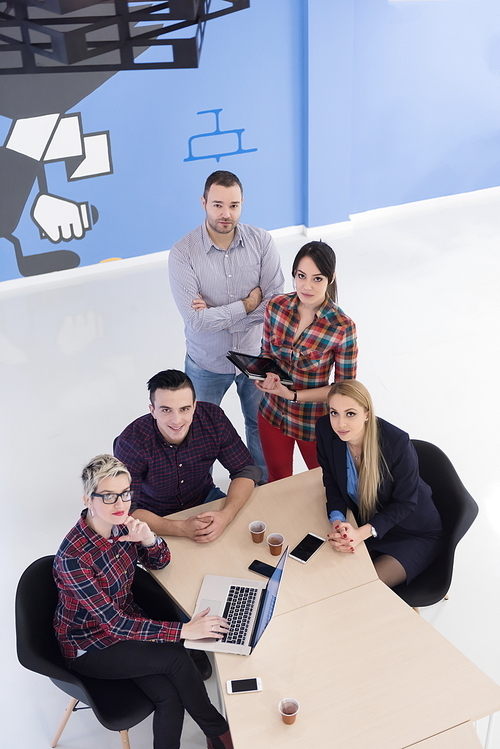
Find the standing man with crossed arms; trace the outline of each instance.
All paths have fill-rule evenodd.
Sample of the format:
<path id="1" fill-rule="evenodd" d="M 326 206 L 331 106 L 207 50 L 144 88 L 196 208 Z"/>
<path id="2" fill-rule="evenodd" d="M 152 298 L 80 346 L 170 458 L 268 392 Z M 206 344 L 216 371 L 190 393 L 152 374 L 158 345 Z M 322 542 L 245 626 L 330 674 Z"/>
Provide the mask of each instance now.
<path id="1" fill-rule="evenodd" d="M 282 291 L 284 281 L 277 249 L 270 234 L 263 229 L 239 223 L 242 208 L 243 192 L 240 180 L 232 172 L 216 171 L 208 177 L 201 202 L 206 214 L 205 222 L 176 243 L 170 251 L 169 270 L 172 294 L 185 323 L 186 349 L 185 371 L 192 381 L 199 401 L 205 401 L 219 405 L 233 381 L 236 385 L 245 421 L 247 445 L 252 456 L 266 479 L 267 473 L 257 426 L 257 414 L 261 393 L 243 373 L 238 373 L 233 364 L 226 359 L 226 351 L 233 350 L 252 355 L 259 355 L 265 306 L 269 299 Z"/>

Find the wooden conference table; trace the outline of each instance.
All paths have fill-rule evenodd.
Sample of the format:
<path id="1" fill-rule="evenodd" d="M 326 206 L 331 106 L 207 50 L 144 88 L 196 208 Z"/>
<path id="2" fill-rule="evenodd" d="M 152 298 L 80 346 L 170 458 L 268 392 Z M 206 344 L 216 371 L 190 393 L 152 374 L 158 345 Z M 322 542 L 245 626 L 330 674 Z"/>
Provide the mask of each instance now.
<path id="1" fill-rule="evenodd" d="M 436 735 L 419 743 L 414 745 L 412 749 L 482 749 L 482 745 L 472 724 L 470 723 L 465 723 Z"/>
<path id="2" fill-rule="evenodd" d="M 353 555 L 335 553 L 326 543 L 306 565 L 288 560 L 274 618 L 253 653 L 248 658 L 216 653 L 215 660 L 235 749 L 301 749 L 305 746 L 318 747 L 388 749 L 475 749 L 480 746 L 469 722 L 500 710 L 500 688 L 386 586 L 379 581 L 364 544 Z M 282 532 L 291 549 L 308 531 L 324 536 L 329 532 L 320 468 L 256 489 L 249 501 L 219 539 L 209 545 L 196 544 L 189 539 L 168 537 L 173 562 L 165 569 L 153 574 L 188 615 L 192 613 L 204 574 L 217 574 L 251 578 L 258 577 L 247 569 L 254 557 L 273 564 L 267 544 L 253 545 L 247 527 L 252 520 L 265 520 L 269 532 Z M 254 676 L 262 677 L 263 692 L 228 696 L 225 689 L 226 680 Z M 301 705 L 295 725 L 283 725 L 276 706 L 282 697 L 294 697 Z M 195 514 L 196 508 L 176 514 L 181 517 Z"/>

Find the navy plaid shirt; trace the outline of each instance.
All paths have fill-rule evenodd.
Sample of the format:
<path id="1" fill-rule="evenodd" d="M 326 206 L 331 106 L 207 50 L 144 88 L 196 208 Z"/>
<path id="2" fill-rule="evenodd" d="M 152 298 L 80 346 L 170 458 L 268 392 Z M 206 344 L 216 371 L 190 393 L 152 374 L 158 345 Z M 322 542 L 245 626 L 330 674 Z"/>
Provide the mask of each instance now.
<path id="1" fill-rule="evenodd" d="M 155 545 L 147 548 L 137 543 L 116 541 L 125 526 L 115 526 L 109 540 L 99 535 L 85 523 L 85 509 L 80 519 L 64 539 L 55 557 L 53 570 L 59 598 L 54 618 L 54 627 L 63 654 L 68 662 L 78 656 L 78 650 L 102 649 L 123 640 L 162 641 L 180 641 L 181 622 L 162 622 L 149 620 L 133 600 L 131 589 L 136 564 L 138 560 L 148 569 L 162 569 L 170 562 L 170 552 L 164 540 L 158 537 Z"/>
<path id="2" fill-rule="evenodd" d="M 210 471 L 215 461 L 219 461 L 229 472 L 231 480 L 240 477 L 249 478 L 258 483 L 261 477 L 261 470 L 256 466 L 248 450 L 227 417 L 219 406 L 205 402 L 197 402 L 191 426 L 186 438 L 180 445 L 170 445 L 161 434 L 152 415 L 148 414 L 139 418 L 130 424 L 114 442 L 114 455 L 126 465 L 132 476 L 131 486 L 137 508 L 145 509 L 162 516 L 203 503 L 214 484 Z"/>

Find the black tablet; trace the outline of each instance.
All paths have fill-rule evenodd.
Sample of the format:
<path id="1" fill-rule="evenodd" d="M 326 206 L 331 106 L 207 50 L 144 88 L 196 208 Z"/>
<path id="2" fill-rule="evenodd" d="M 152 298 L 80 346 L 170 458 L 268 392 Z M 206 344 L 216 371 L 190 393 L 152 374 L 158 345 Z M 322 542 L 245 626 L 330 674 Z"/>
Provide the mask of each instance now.
<path id="1" fill-rule="evenodd" d="M 272 373 L 278 375 L 282 384 L 289 386 L 294 384 L 287 373 L 282 369 L 271 359 L 267 357 L 247 355 L 239 352 L 229 351 L 225 356 L 250 379 L 264 380 L 267 373 Z"/>

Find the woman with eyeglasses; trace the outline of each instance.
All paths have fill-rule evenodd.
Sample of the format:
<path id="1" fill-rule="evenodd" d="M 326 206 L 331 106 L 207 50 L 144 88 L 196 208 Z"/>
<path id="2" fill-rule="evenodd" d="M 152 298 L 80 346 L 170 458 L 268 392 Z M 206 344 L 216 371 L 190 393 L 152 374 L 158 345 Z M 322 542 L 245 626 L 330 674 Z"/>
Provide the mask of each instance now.
<path id="1" fill-rule="evenodd" d="M 155 705 L 153 725 L 154 749 L 179 749 L 184 713 L 186 709 L 207 737 L 207 749 L 234 749 L 227 722 L 210 702 L 199 672 L 181 641 L 185 639 L 222 638 L 228 629 L 226 620 L 218 616 L 208 616 L 208 608 L 187 623 L 150 620 L 132 599 L 131 587 L 137 562 L 150 569 L 162 569 L 170 562 L 170 553 L 165 541 L 150 530 L 147 524 L 129 515 L 132 496 L 130 488 L 131 477 L 126 467 L 112 455 L 98 455 L 83 469 L 84 509 L 79 520 L 63 540 L 54 561 L 54 574 L 59 598 L 54 620 L 55 631 L 63 654 L 71 669 L 87 676 L 106 679 L 133 679 Z"/>

